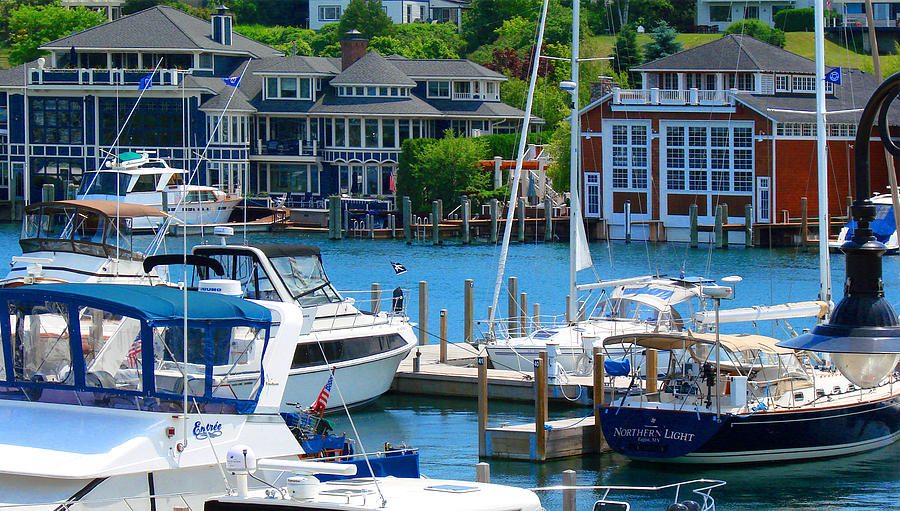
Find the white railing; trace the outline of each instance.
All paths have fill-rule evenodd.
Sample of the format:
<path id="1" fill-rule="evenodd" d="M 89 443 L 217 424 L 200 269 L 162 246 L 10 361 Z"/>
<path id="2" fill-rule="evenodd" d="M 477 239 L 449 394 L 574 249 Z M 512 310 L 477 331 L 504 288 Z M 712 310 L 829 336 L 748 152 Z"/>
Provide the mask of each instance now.
<path id="1" fill-rule="evenodd" d="M 706 105 L 725 106 L 733 104 L 733 94 L 737 92 L 737 89 L 725 90 L 699 90 L 695 88 L 675 90 L 662 90 L 658 88 L 644 89 L 625 89 L 613 88 L 613 104 L 662 105 Z"/>

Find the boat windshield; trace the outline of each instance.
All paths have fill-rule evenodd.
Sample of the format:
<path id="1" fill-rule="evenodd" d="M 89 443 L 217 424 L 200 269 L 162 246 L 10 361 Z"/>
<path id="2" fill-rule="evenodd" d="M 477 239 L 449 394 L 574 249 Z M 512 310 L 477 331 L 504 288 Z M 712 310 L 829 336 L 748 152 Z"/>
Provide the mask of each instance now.
<path id="1" fill-rule="evenodd" d="M 78 193 L 80 197 L 88 194 L 95 195 L 112 195 L 125 196 L 128 190 L 129 181 L 132 176 L 124 173 L 105 171 L 102 172 L 92 171 L 84 173 Z"/>
<path id="2" fill-rule="evenodd" d="M 34 300 L 30 297 L 25 299 L 5 299 L 8 316 L 1 319 L 3 330 L 0 352 L 14 354 L 0 364 L 0 399 L 22 400 L 124 409 L 182 412 L 185 390 L 191 409 L 209 413 L 246 413 L 253 410 L 261 385 L 261 362 L 268 334 L 268 324 L 223 320 L 188 321 L 186 340 L 182 319 L 148 321 L 111 308 L 87 307 L 65 299 Z"/>
<path id="3" fill-rule="evenodd" d="M 129 239 L 131 218 L 120 219 L 120 229 L 106 216 L 94 210 L 66 205 L 52 205 L 26 211 L 20 237 L 20 244 L 24 253 L 33 252 L 42 250 L 81 253 L 105 258 L 108 251 L 116 251 L 115 245 L 117 235 L 119 246 L 118 252 L 120 257 L 129 258 L 133 256 Z"/>
<path id="4" fill-rule="evenodd" d="M 683 325 L 680 314 L 673 308 L 661 310 L 643 301 L 627 298 L 611 298 L 598 303 L 599 317 L 603 319 L 614 320 L 622 320 L 655 323 L 671 323 L 670 328 L 680 330 Z"/>
<path id="5" fill-rule="evenodd" d="M 281 277 L 290 294 L 300 306 L 310 306 L 331 303 L 341 301 L 338 293 L 334 290 L 329 281 L 318 256 L 309 255 L 307 256 L 287 256 L 270 258 L 272 265 Z"/>

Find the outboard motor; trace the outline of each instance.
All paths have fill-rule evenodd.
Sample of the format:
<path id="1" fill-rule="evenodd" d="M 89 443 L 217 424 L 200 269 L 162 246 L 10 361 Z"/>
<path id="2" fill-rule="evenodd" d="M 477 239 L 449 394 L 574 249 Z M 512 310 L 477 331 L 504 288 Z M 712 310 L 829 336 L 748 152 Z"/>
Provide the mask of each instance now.
<path id="1" fill-rule="evenodd" d="M 392 312 L 396 313 L 400 313 L 403 311 L 404 301 L 403 291 L 399 286 L 393 290 L 392 297 Z"/>
<path id="2" fill-rule="evenodd" d="M 707 394 L 706 405 L 708 408 L 712 403 L 711 395 L 712 396 L 713 389 L 716 385 L 716 372 L 712 364 L 705 362 L 702 367 L 702 379 L 705 380 L 707 388 Z"/>

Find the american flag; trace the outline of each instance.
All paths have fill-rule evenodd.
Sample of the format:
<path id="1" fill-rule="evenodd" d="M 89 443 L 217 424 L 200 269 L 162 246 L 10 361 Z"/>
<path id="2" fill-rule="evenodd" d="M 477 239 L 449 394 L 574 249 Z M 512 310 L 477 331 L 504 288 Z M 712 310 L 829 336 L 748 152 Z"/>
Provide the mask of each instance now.
<path id="1" fill-rule="evenodd" d="M 322 412 L 325 410 L 327 402 L 329 397 L 333 382 L 333 374 L 331 374 L 328 380 L 319 395 L 317 399 L 312 408 L 316 412 Z"/>
<path id="2" fill-rule="evenodd" d="M 141 355 L 141 339 L 137 338 L 132 344 L 129 349 L 126 357 L 127 361 L 127 368 L 137 368 L 139 364 L 139 359 Z"/>

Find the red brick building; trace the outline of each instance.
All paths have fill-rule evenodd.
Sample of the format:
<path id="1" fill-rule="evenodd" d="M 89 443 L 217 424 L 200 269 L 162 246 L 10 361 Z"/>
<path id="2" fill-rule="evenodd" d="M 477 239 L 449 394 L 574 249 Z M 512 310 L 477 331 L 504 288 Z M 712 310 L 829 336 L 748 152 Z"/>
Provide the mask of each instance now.
<path id="1" fill-rule="evenodd" d="M 635 90 L 615 89 L 582 109 L 582 194 L 586 218 L 606 219 L 612 238 L 624 238 L 624 203 L 630 200 L 635 238 L 648 237 L 650 223 L 663 226 L 668 240 L 686 240 L 689 234 L 689 205 L 697 204 L 701 224 L 713 224 L 716 204 L 728 204 L 729 222 L 744 223 L 745 205 L 751 205 L 754 223 L 772 223 L 800 215 L 800 197 L 808 197 L 810 217 L 817 215 L 817 177 L 815 123 L 815 62 L 747 36 L 727 35 L 720 39 L 634 68 L 642 77 L 644 88 Z M 827 117 L 830 215 L 842 214 L 851 191 L 853 143 L 861 110 L 877 84 L 875 77 L 855 69 L 842 68 L 842 85 L 826 84 L 826 111 L 835 112 Z M 871 141 L 873 191 L 881 191 L 888 181 L 880 140 Z M 743 241 L 743 234 L 734 232 L 731 241 Z"/>

